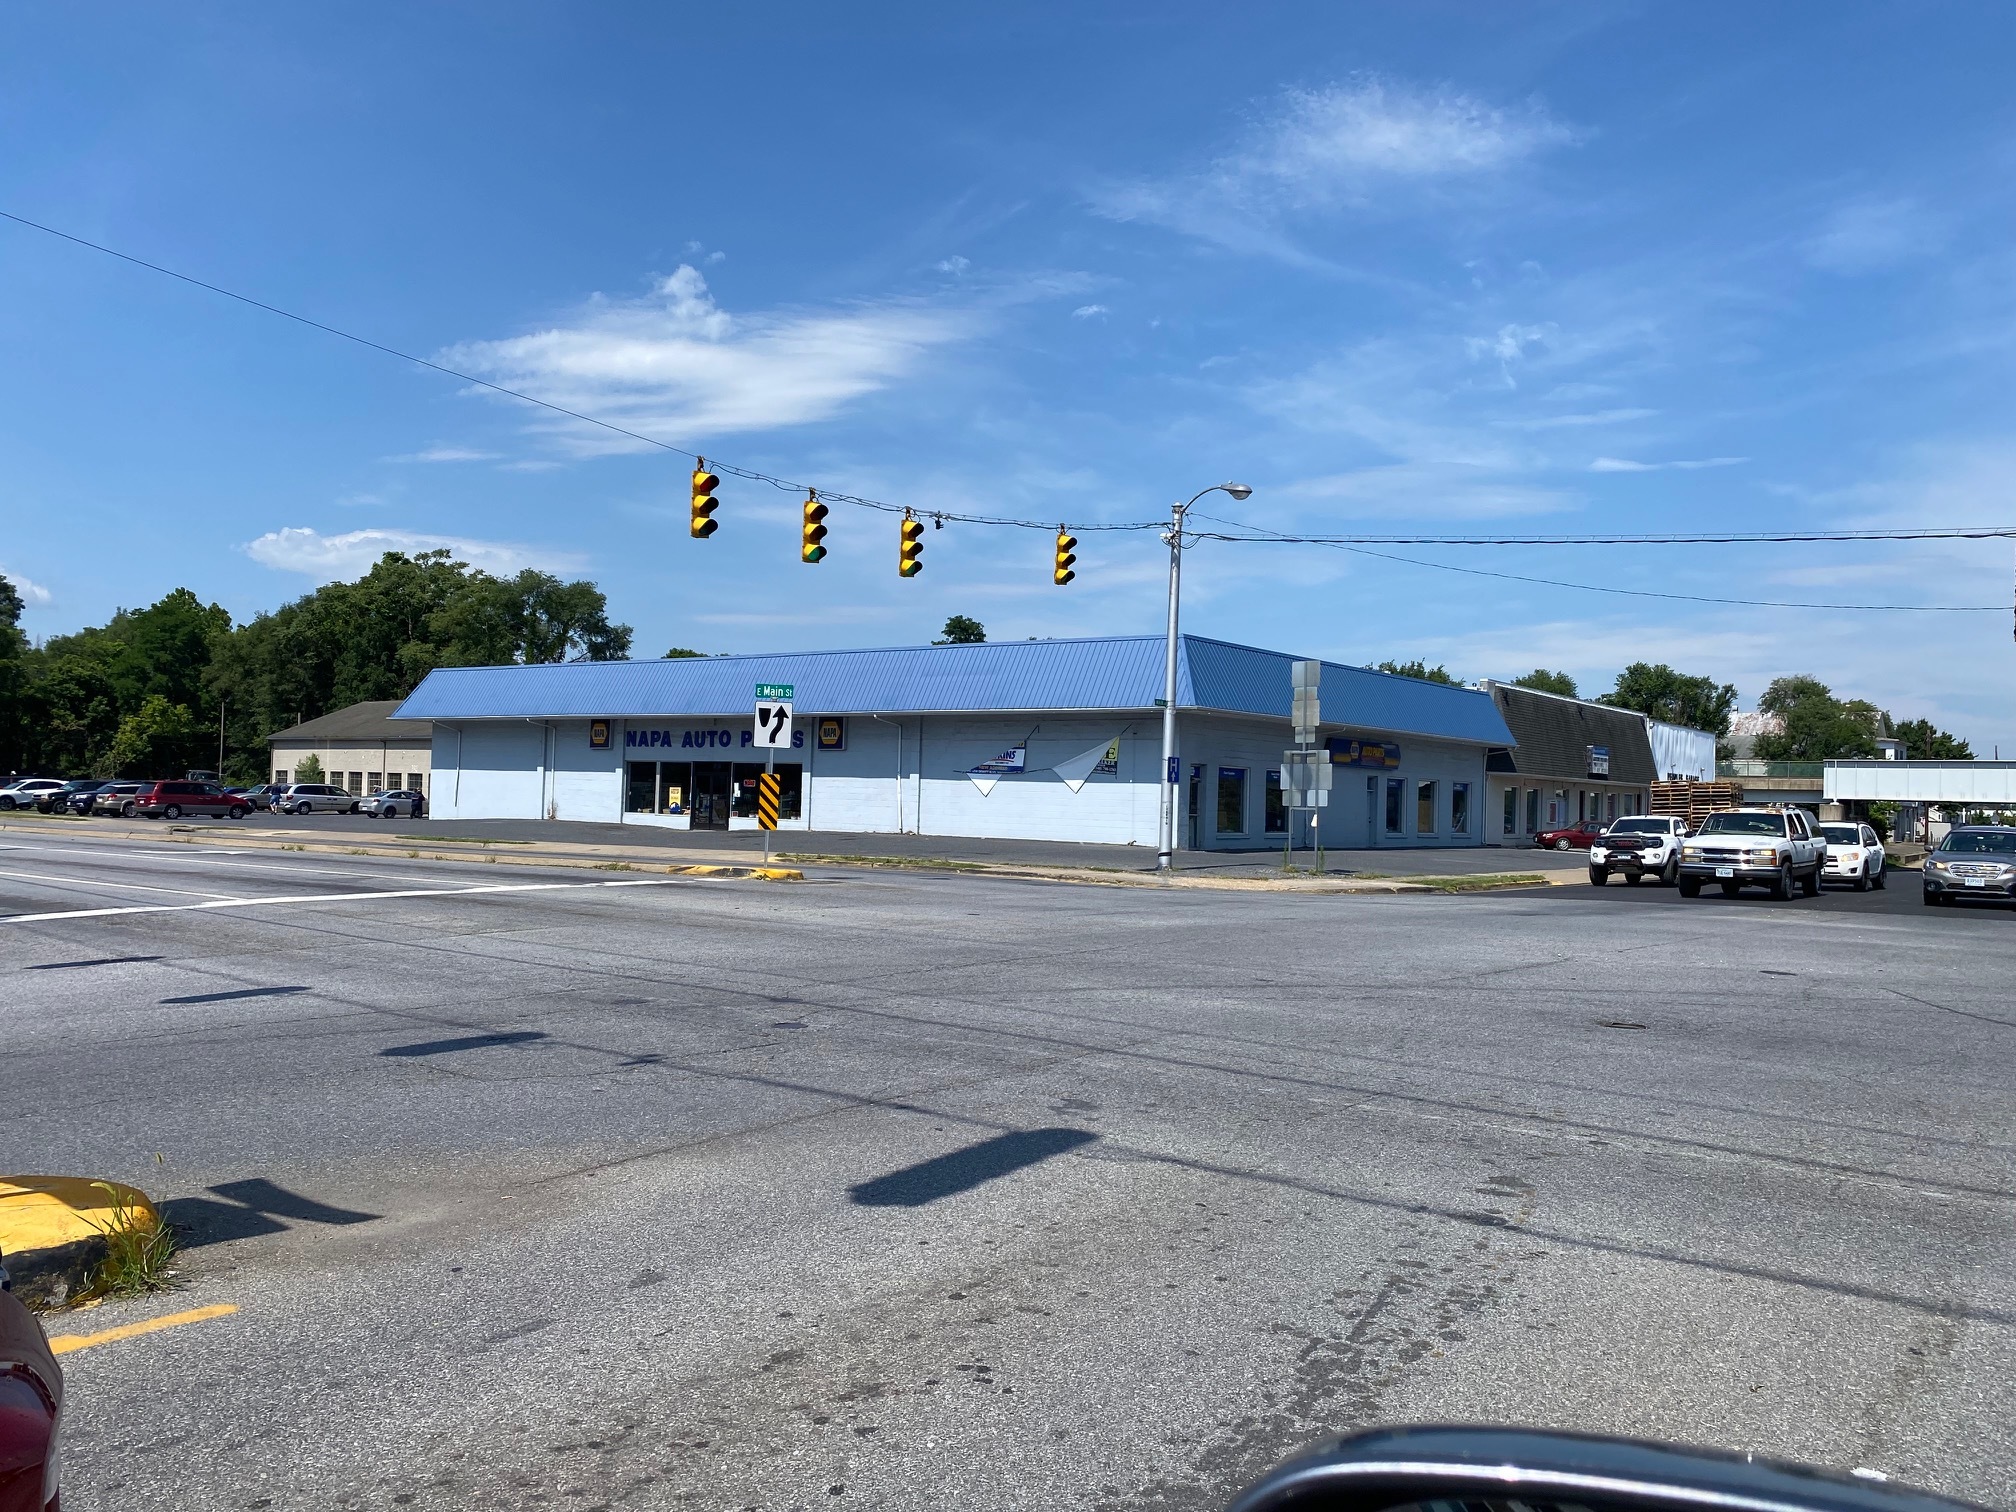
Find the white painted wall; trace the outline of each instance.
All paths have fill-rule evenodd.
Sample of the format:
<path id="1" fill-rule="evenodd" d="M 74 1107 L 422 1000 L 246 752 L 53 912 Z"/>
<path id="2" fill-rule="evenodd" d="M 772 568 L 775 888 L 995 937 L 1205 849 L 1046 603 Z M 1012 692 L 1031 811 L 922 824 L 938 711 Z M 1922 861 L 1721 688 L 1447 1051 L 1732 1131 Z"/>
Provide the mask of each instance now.
<path id="1" fill-rule="evenodd" d="M 436 722 L 433 737 L 433 776 L 429 813 L 436 818 L 543 818 L 545 730 L 540 724 L 515 721 L 470 721 L 454 726 Z"/>
<path id="2" fill-rule="evenodd" d="M 1987 808 L 2016 808 L 2016 762 L 1972 761 L 1935 762 L 1869 760 L 1862 762 L 1828 762 L 1823 769 L 1824 792 L 1826 800 L 1895 801 L 1945 804 Z"/>
<path id="3" fill-rule="evenodd" d="M 1663 780 L 1680 779 L 1711 780 L 1715 777 L 1716 755 L 1716 739 L 1712 733 L 1647 718 L 1646 722 L 1656 776 Z"/>

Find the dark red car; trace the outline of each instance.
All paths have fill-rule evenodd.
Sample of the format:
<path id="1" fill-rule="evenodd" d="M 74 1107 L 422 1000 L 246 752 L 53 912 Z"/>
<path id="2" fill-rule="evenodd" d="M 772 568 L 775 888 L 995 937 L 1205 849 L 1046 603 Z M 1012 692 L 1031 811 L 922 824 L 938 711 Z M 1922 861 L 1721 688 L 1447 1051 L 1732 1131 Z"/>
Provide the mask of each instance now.
<path id="1" fill-rule="evenodd" d="M 1603 832 L 1603 826 L 1599 823 L 1587 822 L 1541 832 L 1535 835 L 1535 842 L 1538 847 L 1565 851 L 1573 849 L 1587 849 Z"/>
<path id="2" fill-rule="evenodd" d="M 8 1290 L 0 1290 L 0 1512 L 60 1512 L 58 1439 L 63 1391 L 62 1374 L 37 1318 Z"/>
<path id="3" fill-rule="evenodd" d="M 143 786 L 133 797 L 134 811 L 143 816 L 179 819 L 186 815 L 207 814 L 214 818 L 228 817 L 238 819 L 246 817 L 252 810 L 244 795 L 227 792 L 220 784 L 201 781 L 160 781 Z"/>

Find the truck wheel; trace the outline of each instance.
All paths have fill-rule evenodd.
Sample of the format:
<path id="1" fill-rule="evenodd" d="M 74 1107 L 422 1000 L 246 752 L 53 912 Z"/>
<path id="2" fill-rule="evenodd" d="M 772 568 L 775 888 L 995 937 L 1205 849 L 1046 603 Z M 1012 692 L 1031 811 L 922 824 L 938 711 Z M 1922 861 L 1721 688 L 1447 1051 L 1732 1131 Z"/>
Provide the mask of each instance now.
<path id="1" fill-rule="evenodd" d="M 1858 892 L 1868 892 L 1873 888 L 1874 884 L 1866 863 L 1863 872 L 1855 881 L 1855 887 Z"/>
<path id="2" fill-rule="evenodd" d="M 1662 874 L 1662 881 L 1667 885 L 1672 885 L 1679 880 L 1679 858 L 1677 852 L 1669 861 Z"/>
<path id="3" fill-rule="evenodd" d="M 1693 877 L 1677 878 L 1677 887 L 1681 897 L 1691 899 L 1699 897 L 1701 890 L 1701 879 Z"/>
<path id="4" fill-rule="evenodd" d="M 1887 864 L 1883 864 L 1878 867 L 1873 884 L 1879 889 L 1887 888 L 1887 879 L 1888 871 Z"/>
<path id="5" fill-rule="evenodd" d="M 1590 885 L 1600 887 L 1607 885 L 1608 873 L 1606 869 L 1596 866 L 1591 866 L 1588 870 L 1588 876 Z"/>
<path id="6" fill-rule="evenodd" d="M 1809 898 L 1819 896 L 1821 892 L 1821 875 L 1819 863 L 1816 863 L 1812 870 L 1802 879 L 1801 884 L 1804 895 Z"/>
<path id="7" fill-rule="evenodd" d="M 1788 901 L 1794 896 L 1793 887 L 1794 881 L 1792 869 L 1789 864 L 1782 866 L 1770 886 L 1770 896 L 1776 901 Z"/>

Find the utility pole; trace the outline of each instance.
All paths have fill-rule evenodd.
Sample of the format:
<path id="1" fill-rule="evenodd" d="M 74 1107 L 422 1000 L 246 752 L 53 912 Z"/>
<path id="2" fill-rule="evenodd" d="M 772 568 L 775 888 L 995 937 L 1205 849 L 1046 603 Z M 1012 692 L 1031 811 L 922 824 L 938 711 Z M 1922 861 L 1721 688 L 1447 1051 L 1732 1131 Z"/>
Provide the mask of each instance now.
<path id="1" fill-rule="evenodd" d="M 1157 870 L 1165 873 L 1173 869 L 1177 790 L 1180 772 L 1176 743 L 1176 709 L 1178 684 L 1180 580 L 1184 522 L 1188 509 L 1209 492 L 1222 491 L 1240 502 L 1252 495 L 1251 487 L 1230 482 L 1205 488 L 1185 503 L 1173 504 L 1170 529 L 1163 538 L 1170 548 L 1163 712 L 1162 785 Z"/>
<path id="2" fill-rule="evenodd" d="M 218 753 L 216 770 L 221 783 L 223 777 L 225 742 L 225 711 L 229 696 L 220 695 L 220 704 L 218 738 Z"/>

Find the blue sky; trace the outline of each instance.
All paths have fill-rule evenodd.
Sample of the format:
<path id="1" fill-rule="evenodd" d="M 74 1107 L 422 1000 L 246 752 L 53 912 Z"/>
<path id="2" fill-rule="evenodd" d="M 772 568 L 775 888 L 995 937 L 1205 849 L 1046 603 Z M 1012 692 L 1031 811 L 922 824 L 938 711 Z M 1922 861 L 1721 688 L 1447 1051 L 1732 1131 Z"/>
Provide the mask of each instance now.
<path id="1" fill-rule="evenodd" d="M 1578 532 L 1949 525 L 2016 518 L 2010 402 L 2016 323 L 2016 103 L 2005 86 L 2016 12 L 2003 5 L 1422 4 L 1020 7 L 523 5 L 9 8 L 0 19 L 0 207 L 747 467 L 916 507 L 1085 522 L 1150 518 L 1211 481 L 1239 477 L 1256 495 L 1199 507 L 1278 531 Z M 33 634 L 62 632 L 186 584 L 245 618 L 398 547 L 452 544 L 482 566 L 543 565 L 600 581 L 643 654 L 917 642 L 966 612 L 998 638 L 1159 630 L 1164 562 L 1153 536 L 1084 532 L 1076 584 L 1050 586 L 1047 535 L 954 525 L 927 534 L 924 575 L 900 581 L 890 518 L 836 507 L 826 564 L 797 563 L 796 496 L 729 480 L 713 541 L 686 538 L 686 464 L 17 227 L 0 225 L 0 568 L 27 586 Z M 2000 614 L 1866 614 L 1685 604 L 1460 575 L 1318 548 L 1204 544 L 1186 564 L 1187 628 L 1353 662 L 1422 655 L 1468 678 L 1563 666 L 1599 692 L 1626 660 L 1663 660 L 1740 685 L 1746 708 L 1772 676 L 1800 671 L 2016 755 L 2008 543 L 1415 551 L 1445 563 L 1615 587 L 1763 599 L 2006 605 Z"/>

